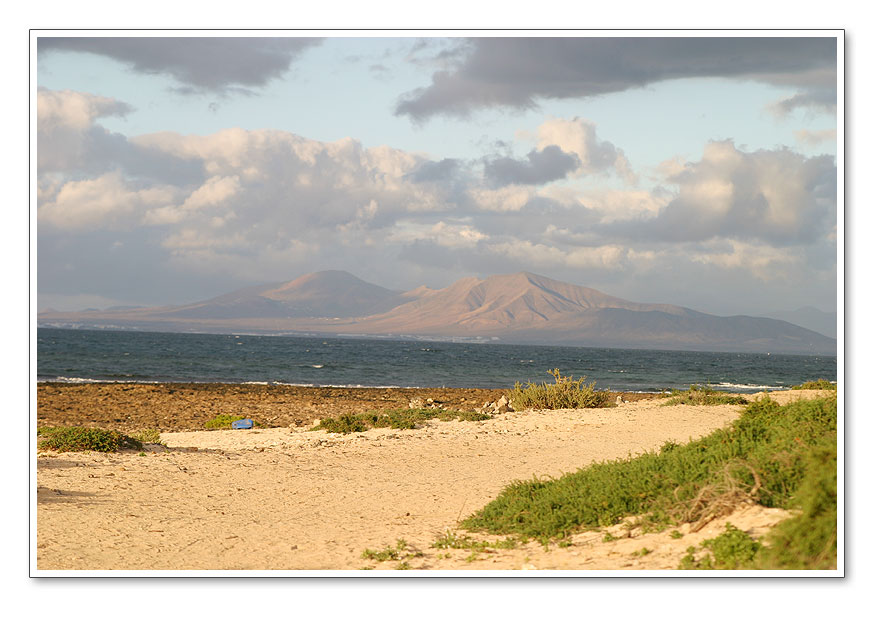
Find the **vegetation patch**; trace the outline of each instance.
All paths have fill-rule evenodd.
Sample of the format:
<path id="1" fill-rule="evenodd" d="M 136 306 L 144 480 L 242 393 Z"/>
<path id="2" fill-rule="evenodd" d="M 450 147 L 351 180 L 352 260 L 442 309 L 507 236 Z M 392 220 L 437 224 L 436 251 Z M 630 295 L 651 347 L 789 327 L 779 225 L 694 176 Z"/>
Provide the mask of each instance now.
<path id="1" fill-rule="evenodd" d="M 212 419 L 205 422 L 204 427 L 209 430 L 224 429 L 231 429 L 233 422 L 246 418 L 245 416 L 237 415 L 220 414 Z"/>
<path id="2" fill-rule="evenodd" d="M 478 540 L 468 535 L 460 536 L 452 531 L 447 531 L 444 535 L 437 539 L 432 545 L 433 548 L 442 549 L 461 549 L 479 553 L 493 552 L 499 549 L 514 549 L 520 544 L 520 540 L 515 537 L 509 537 L 505 539 L 492 542 L 484 540 Z"/>
<path id="3" fill-rule="evenodd" d="M 551 384 L 544 383 L 538 384 L 529 381 L 525 386 L 518 382 L 508 396 L 510 404 L 514 410 L 535 409 L 599 408 L 614 406 L 613 395 L 610 391 L 595 391 L 595 381 L 587 385 L 585 376 L 575 381 L 572 376 L 563 376 L 558 368 L 547 372 L 555 378 L 555 383 Z"/>
<path id="4" fill-rule="evenodd" d="M 96 428 L 66 427 L 48 427 L 38 429 L 37 434 L 41 439 L 38 444 L 40 450 L 54 450 L 59 452 L 80 451 L 115 452 L 124 449 L 132 449 L 141 450 L 143 446 L 141 441 L 113 430 L 107 430 Z"/>
<path id="5" fill-rule="evenodd" d="M 749 404 L 749 400 L 742 396 L 718 391 L 707 386 L 697 385 L 691 385 L 687 391 L 677 390 L 672 390 L 664 395 L 669 398 L 664 402 L 663 406 L 682 405 L 744 405 Z"/>
<path id="6" fill-rule="evenodd" d="M 490 419 L 490 415 L 474 412 L 424 408 L 393 409 L 385 411 L 370 411 L 355 414 L 349 413 L 340 415 L 337 419 L 331 418 L 322 419 L 312 430 L 325 430 L 332 433 L 342 433 L 363 432 L 371 428 L 377 428 L 388 427 L 396 429 L 415 429 L 418 423 L 426 420 L 437 419 L 445 421 L 455 420 L 470 421 L 478 421 Z"/>
<path id="7" fill-rule="evenodd" d="M 404 539 L 398 539 L 394 547 L 388 546 L 381 550 L 365 549 L 361 556 L 362 558 L 378 562 L 397 561 L 400 563 L 394 568 L 397 570 L 407 570 L 411 568 L 408 562 L 409 559 L 423 556 L 424 554 L 411 546 Z"/>
<path id="8" fill-rule="evenodd" d="M 679 569 L 684 570 L 717 570 L 749 568 L 762 546 L 747 534 L 730 523 L 726 523 L 724 532 L 715 538 L 702 541 L 702 549 L 710 549 L 701 557 L 696 557 L 696 547 L 688 547 L 687 555 L 682 558 Z"/>
<path id="9" fill-rule="evenodd" d="M 146 443 L 163 445 L 160 436 L 160 431 L 157 429 L 144 429 L 135 432 L 130 435 L 130 437 L 145 444 Z"/>
<path id="10" fill-rule="evenodd" d="M 802 510 L 801 516 L 782 522 L 773 532 L 774 542 L 758 551 L 754 563 L 764 568 L 835 568 L 837 528 L 836 511 L 837 487 L 837 402 L 834 396 L 780 405 L 767 398 L 749 404 L 738 420 L 731 426 L 684 445 L 668 443 L 660 450 L 633 458 L 597 463 L 556 479 L 518 481 L 505 488 L 497 498 L 460 524 L 464 529 L 537 538 L 564 538 L 579 530 L 592 530 L 619 523 L 624 517 L 641 516 L 654 528 L 663 529 L 682 523 L 691 523 L 694 532 L 713 519 L 727 515 L 743 501 L 754 501 L 766 506 Z"/>
<path id="11" fill-rule="evenodd" d="M 795 385 L 790 388 L 793 390 L 837 390 L 837 384 L 824 379 L 818 379 L 820 380 L 806 382 L 800 385 Z"/>

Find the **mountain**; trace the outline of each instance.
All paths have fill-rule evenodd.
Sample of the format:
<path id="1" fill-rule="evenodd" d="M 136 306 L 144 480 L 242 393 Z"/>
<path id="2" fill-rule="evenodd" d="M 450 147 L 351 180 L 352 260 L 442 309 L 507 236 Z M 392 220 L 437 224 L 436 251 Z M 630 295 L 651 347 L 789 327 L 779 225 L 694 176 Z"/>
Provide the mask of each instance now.
<path id="1" fill-rule="evenodd" d="M 205 301 L 178 307 L 137 310 L 140 315 L 147 313 L 162 319 L 205 320 L 316 318 L 334 318 L 357 317 L 384 312 L 414 298 L 364 281 L 347 272 L 339 271 L 324 271 L 305 275 L 289 282 L 246 288 Z"/>
<path id="2" fill-rule="evenodd" d="M 593 289 L 561 282 L 528 272 L 492 276 L 485 279 L 464 278 L 443 289 L 421 287 L 405 293 L 370 284 L 346 272 L 330 271 L 310 274 L 285 283 L 247 288 L 200 303 L 176 307 L 135 309 L 127 311 L 39 314 L 39 324 L 50 326 L 129 327 L 175 331 L 270 332 L 381 336 L 420 336 L 444 338 L 482 339 L 503 342 L 578 346 L 823 354 L 836 355 L 836 340 L 782 320 L 746 316 L 718 317 L 674 305 L 631 302 Z"/>
<path id="3" fill-rule="evenodd" d="M 792 311 L 784 311 L 772 312 L 764 315 L 765 317 L 782 320 L 811 330 L 830 337 L 837 338 L 837 312 L 825 312 L 810 306 L 805 306 Z"/>

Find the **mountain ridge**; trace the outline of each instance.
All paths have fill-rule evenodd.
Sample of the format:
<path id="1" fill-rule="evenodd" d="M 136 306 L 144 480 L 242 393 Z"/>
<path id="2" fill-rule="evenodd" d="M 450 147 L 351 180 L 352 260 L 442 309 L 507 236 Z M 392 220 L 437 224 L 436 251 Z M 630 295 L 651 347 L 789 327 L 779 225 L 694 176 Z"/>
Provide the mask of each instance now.
<path id="1" fill-rule="evenodd" d="M 488 276 L 484 279 L 465 277 L 440 290 L 422 286 L 406 292 L 386 289 L 343 271 L 330 270 L 308 274 L 286 282 L 253 286 L 189 305 L 114 311 L 38 314 L 39 323 L 46 325 L 78 324 L 82 326 L 153 327 L 176 331 L 257 332 L 400 337 L 420 336 L 495 339 L 502 342 L 577 346 L 836 354 L 836 340 L 781 320 L 749 316 L 720 317 L 666 303 L 637 303 L 593 289 L 526 272 Z"/>

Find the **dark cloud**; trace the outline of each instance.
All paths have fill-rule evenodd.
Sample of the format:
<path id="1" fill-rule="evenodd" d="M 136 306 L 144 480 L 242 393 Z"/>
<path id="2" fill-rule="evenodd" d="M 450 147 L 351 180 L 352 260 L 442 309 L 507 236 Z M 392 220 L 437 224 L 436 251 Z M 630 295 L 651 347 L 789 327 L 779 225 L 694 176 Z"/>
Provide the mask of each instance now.
<path id="1" fill-rule="evenodd" d="M 455 159 L 444 159 L 439 161 L 429 161 L 425 162 L 408 176 L 410 180 L 417 183 L 422 182 L 438 182 L 451 180 L 458 173 L 460 166 L 460 162 Z"/>
<path id="2" fill-rule="evenodd" d="M 164 183 L 179 186 L 196 183 L 204 179 L 203 161 L 196 158 L 180 158 L 168 155 L 149 147 L 141 147 L 129 141 L 126 136 L 108 131 L 98 124 L 74 135 L 66 130 L 55 130 L 48 132 L 38 132 L 38 157 L 40 173 L 64 172 L 69 176 L 81 178 L 119 169 L 134 178 L 158 184 Z"/>
<path id="3" fill-rule="evenodd" d="M 508 157 L 488 159 L 484 160 L 484 177 L 493 186 L 504 186 L 512 184 L 525 184 L 530 185 L 543 184 L 564 178 L 570 173 L 580 167 L 581 161 L 575 153 L 565 153 L 557 145 L 549 145 L 539 151 L 533 150 L 528 153 L 525 160 L 519 160 Z"/>
<path id="4" fill-rule="evenodd" d="M 663 80 L 696 77 L 724 77 L 757 79 L 780 85 L 795 86 L 814 99 L 834 101 L 836 86 L 836 38 L 732 38 L 710 37 L 670 38 L 486 38 L 469 40 L 469 48 L 453 47 L 453 51 L 470 50 L 463 61 L 433 74 L 431 85 L 402 96 L 395 113 L 423 121 L 437 114 L 464 116 L 479 108 L 501 106 L 529 110 L 536 106 L 536 99 L 586 97 L 621 91 Z"/>
<path id="5" fill-rule="evenodd" d="M 211 92 L 219 93 L 234 92 L 249 92 L 283 75 L 294 60 L 308 48 L 321 42 L 321 38 L 288 38 L 134 37 L 64 37 L 60 38 L 42 37 L 37 40 L 40 55 L 51 51 L 72 51 L 90 53 L 106 56 L 127 64 L 136 72 L 170 75 L 181 84 L 180 91 Z"/>

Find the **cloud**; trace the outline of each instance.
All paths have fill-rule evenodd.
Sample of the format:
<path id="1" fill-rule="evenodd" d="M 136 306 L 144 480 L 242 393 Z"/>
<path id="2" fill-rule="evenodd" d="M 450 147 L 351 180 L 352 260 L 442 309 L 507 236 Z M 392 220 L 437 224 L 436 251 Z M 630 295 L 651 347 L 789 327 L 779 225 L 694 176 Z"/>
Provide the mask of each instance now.
<path id="1" fill-rule="evenodd" d="M 133 111 L 133 107 L 126 103 L 112 98 L 69 90 L 53 91 L 39 88 L 37 92 L 37 119 L 38 129 L 44 133 L 50 133 L 58 129 L 77 130 L 84 130 L 89 128 L 97 118 L 112 116 L 124 116 Z"/>
<path id="2" fill-rule="evenodd" d="M 519 160 L 507 157 L 488 158 L 484 160 L 484 177 L 491 185 L 500 187 L 511 184 L 527 184 L 531 185 L 542 184 L 564 178 L 580 166 L 580 161 L 576 154 L 563 152 L 557 145 L 549 145 L 539 150 L 533 150 L 528 153 L 525 160 Z"/>
<path id="3" fill-rule="evenodd" d="M 97 54 L 125 63 L 133 71 L 146 74 L 166 74 L 179 82 L 179 91 L 209 92 L 221 94 L 229 92 L 245 93 L 261 87 L 284 74 L 295 60 L 309 48 L 321 43 L 321 38 L 196 37 L 39 37 L 38 42 L 38 54 L 65 51 Z"/>
<path id="4" fill-rule="evenodd" d="M 454 177 L 459 171 L 461 164 L 459 160 L 446 158 L 439 161 L 427 161 L 420 165 L 414 172 L 410 173 L 408 177 L 414 182 L 447 181 Z"/>
<path id="5" fill-rule="evenodd" d="M 716 77 L 759 80 L 777 85 L 793 86 L 817 99 L 834 99 L 836 87 L 836 57 L 837 43 L 835 38 L 771 38 L 767 37 L 611 38 L 499 38 L 472 38 L 462 50 L 467 54 L 449 68 L 435 71 L 429 85 L 401 96 L 394 113 L 422 122 L 436 115 L 464 117 L 481 108 L 502 107 L 520 110 L 535 109 L 538 100 L 589 97 L 637 88 L 663 80 L 698 77 Z"/>
<path id="6" fill-rule="evenodd" d="M 119 172 L 110 172 L 91 180 L 72 181 L 65 183 L 51 200 L 41 201 L 38 210 L 38 219 L 43 223 L 61 229 L 75 231 L 112 227 L 131 228 L 137 224 L 136 219 L 151 210 L 158 209 L 171 205 L 178 194 L 173 187 L 167 186 L 137 188 L 121 176 Z"/>
<path id="7" fill-rule="evenodd" d="M 615 147 L 611 142 L 598 140 L 595 123 L 576 117 L 572 119 L 551 118 L 537 128 L 537 147 L 542 149 L 549 146 L 555 146 L 578 157 L 576 174 L 591 174 L 605 172 L 612 169 L 629 183 L 633 183 L 637 180 L 623 151 Z"/>
<path id="8" fill-rule="evenodd" d="M 816 130 L 810 130 L 802 129 L 793 131 L 794 137 L 799 144 L 810 147 L 814 147 L 826 143 L 833 143 L 836 139 L 836 129 Z"/>
<path id="9" fill-rule="evenodd" d="M 111 98 L 68 90 L 56 91 L 39 88 L 37 92 L 37 156 L 39 177 L 44 181 L 48 178 L 88 178 L 110 171 L 119 170 L 142 180 L 180 185 L 197 181 L 204 174 L 201 161 L 194 159 L 179 159 L 133 143 L 124 135 L 111 132 L 98 123 L 99 119 L 125 115 L 134 109 L 127 104 Z"/>
<path id="10" fill-rule="evenodd" d="M 677 187 L 677 193 L 655 216 L 643 221 L 617 221 L 601 228 L 605 236 L 654 241 L 704 241 L 717 237 L 740 239 L 753 239 L 776 246 L 814 243 L 832 228 L 836 221 L 836 196 L 837 174 L 833 156 L 822 155 L 809 158 L 786 149 L 745 152 L 735 147 L 732 141 L 718 141 L 706 145 L 701 161 L 687 164 L 670 177 L 669 182 Z"/>
<path id="11" fill-rule="evenodd" d="M 594 124 L 580 119 L 549 119 L 530 138 L 536 146 L 525 158 L 467 160 L 432 158 L 386 146 L 366 147 L 351 137 L 327 143 L 280 130 L 226 129 L 206 136 L 164 132 L 128 138 L 100 127 L 101 118 L 125 110 L 112 101 L 74 93 L 51 96 L 46 112 L 53 123 L 41 138 L 38 195 L 40 292 L 63 294 L 65 289 L 137 303 L 185 302 L 256 283 L 276 282 L 319 269 L 344 269 L 396 288 L 453 280 L 463 274 L 500 273 L 525 269 L 634 298 L 695 283 L 735 287 L 735 298 L 753 286 L 778 295 L 777 281 L 835 283 L 836 172 L 833 156 L 807 157 L 786 148 L 748 152 L 727 141 L 707 143 L 699 161 L 668 160 L 657 172 L 657 186 L 613 188 L 607 179 L 592 187 L 572 178 L 578 174 L 617 174 L 626 163 L 621 150 L 597 136 Z M 139 301 L 133 290 L 115 291 L 97 282 L 103 277 L 117 289 L 130 277 L 143 286 Z M 192 167 L 184 178 L 173 173 L 183 165 Z M 76 277 L 89 274 L 89 285 L 75 284 Z M 65 134 L 73 134 L 78 143 L 60 143 Z"/>

